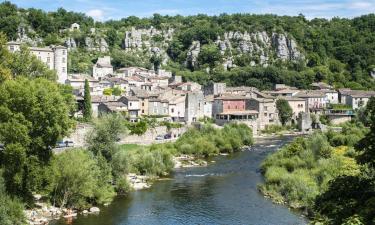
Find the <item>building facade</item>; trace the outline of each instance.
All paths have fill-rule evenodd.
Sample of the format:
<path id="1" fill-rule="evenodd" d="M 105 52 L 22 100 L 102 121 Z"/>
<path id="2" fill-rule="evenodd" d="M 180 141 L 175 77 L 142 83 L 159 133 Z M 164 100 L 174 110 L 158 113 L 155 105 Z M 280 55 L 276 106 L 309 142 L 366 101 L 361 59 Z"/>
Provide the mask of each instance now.
<path id="1" fill-rule="evenodd" d="M 68 78 L 67 64 L 68 60 L 68 52 L 66 47 L 60 46 L 50 46 L 45 48 L 33 47 L 29 47 L 30 52 L 34 55 L 41 61 L 50 69 L 56 71 L 57 77 L 57 82 L 62 84 L 66 84 L 65 83 Z M 21 47 L 21 42 L 8 42 L 7 45 L 9 51 L 13 53 L 17 51 L 20 51 Z"/>

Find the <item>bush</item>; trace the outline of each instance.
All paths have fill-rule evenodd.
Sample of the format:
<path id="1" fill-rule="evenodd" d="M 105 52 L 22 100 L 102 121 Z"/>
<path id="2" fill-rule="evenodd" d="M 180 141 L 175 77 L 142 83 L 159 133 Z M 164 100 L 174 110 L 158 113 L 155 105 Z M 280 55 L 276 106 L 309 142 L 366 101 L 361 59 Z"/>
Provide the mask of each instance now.
<path id="1" fill-rule="evenodd" d="M 305 209 L 311 211 L 316 197 L 327 189 L 330 181 L 337 177 L 344 175 L 354 175 L 359 173 L 359 166 L 352 157 L 355 155 L 349 147 L 332 147 L 330 143 L 342 144 L 337 140 L 342 139 L 346 141 L 348 137 L 344 131 L 339 135 L 330 131 L 325 134 L 321 133 L 315 133 L 306 138 L 298 137 L 292 142 L 266 158 L 261 166 L 262 172 L 265 177 L 265 183 L 259 186 L 260 191 L 269 196 L 277 202 L 286 202 L 290 207 Z"/>

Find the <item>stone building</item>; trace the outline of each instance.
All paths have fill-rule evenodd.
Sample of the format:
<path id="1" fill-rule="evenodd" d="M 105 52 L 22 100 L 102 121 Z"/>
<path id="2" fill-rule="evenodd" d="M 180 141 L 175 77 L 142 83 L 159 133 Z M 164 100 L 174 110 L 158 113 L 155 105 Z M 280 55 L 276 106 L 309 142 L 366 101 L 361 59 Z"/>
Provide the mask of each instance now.
<path id="1" fill-rule="evenodd" d="M 153 99 L 149 99 L 148 102 L 148 115 L 153 116 L 168 116 L 169 114 L 169 108 L 168 101 L 164 100 L 162 100 L 159 98 L 155 98 Z"/>
<path id="2" fill-rule="evenodd" d="M 279 99 L 283 99 L 287 101 L 292 109 L 293 114 L 292 118 L 295 122 L 298 117 L 299 117 L 300 113 L 307 113 L 308 111 L 307 104 L 305 99 L 295 97 L 287 96 L 279 97 Z"/>
<path id="3" fill-rule="evenodd" d="M 347 105 L 351 106 L 353 110 L 363 107 L 364 107 L 368 104 L 367 103 L 371 97 L 375 97 L 375 91 L 368 91 L 354 90 L 350 92 L 347 97 Z"/>
<path id="4" fill-rule="evenodd" d="M 135 96 L 124 96 L 117 100 L 123 103 L 127 106 L 127 116 L 128 116 L 130 121 L 132 122 L 136 122 L 137 121 L 139 116 L 140 116 L 140 100 Z"/>
<path id="5" fill-rule="evenodd" d="M 185 117 L 184 115 L 185 122 L 189 123 L 198 121 L 199 119 L 204 118 L 204 96 L 202 91 L 193 91 L 187 93 L 185 101 Z"/>
<path id="6" fill-rule="evenodd" d="M 258 114 L 257 123 L 257 127 L 258 131 L 261 130 L 265 129 L 267 125 L 277 124 L 278 122 L 278 115 L 275 102 L 275 99 L 267 98 L 249 98 L 246 103 L 246 108 L 249 110 L 256 111 L 260 114 Z"/>
<path id="7" fill-rule="evenodd" d="M 113 73 L 113 66 L 111 65 L 111 61 L 110 56 L 105 56 L 100 58 L 99 57 L 93 68 L 93 77 L 96 79 L 100 79 L 108 75 L 112 75 Z"/>
<path id="8" fill-rule="evenodd" d="M 250 98 L 245 96 L 239 95 L 225 95 L 214 98 L 212 109 L 212 114 L 216 124 L 221 126 L 227 123 L 243 123 L 247 125 L 252 128 L 254 134 L 256 134 L 258 129 L 257 126 L 257 120 L 259 115 L 259 111 L 255 110 L 251 110 L 247 108 L 248 103 L 247 103 Z"/>
<path id="9" fill-rule="evenodd" d="M 67 48 L 62 46 L 51 46 L 43 48 L 35 47 L 31 47 L 29 48 L 30 52 L 34 55 L 41 61 L 46 64 L 49 69 L 54 70 L 56 71 L 57 75 L 57 82 L 62 84 L 66 84 L 65 83 L 68 77 L 67 71 L 68 53 Z M 19 42 L 8 42 L 7 44 L 9 51 L 13 53 L 14 52 L 19 51 L 21 47 L 21 43 Z"/>
<path id="10" fill-rule="evenodd" d="M 215 96 L 226 92 L 226 83 L 211 83 L 204 87 L 204 95 L 213 95 Z"/>

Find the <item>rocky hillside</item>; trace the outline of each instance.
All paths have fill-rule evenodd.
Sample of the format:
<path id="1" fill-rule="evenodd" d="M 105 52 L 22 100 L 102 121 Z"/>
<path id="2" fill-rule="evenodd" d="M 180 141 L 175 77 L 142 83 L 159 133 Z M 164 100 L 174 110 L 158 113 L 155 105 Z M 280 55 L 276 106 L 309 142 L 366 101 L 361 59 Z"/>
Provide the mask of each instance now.
<path id="1" fill-rule="evenodd" d="M 21 9 L 8 2 L 0 4 L 0 31 L 6 34 L 9 40 L 17 40 L 35 46 L 58 44 L 67 46 L 70 50 L 69 71 L 90 73 L 92 65 L 100 55 L 111 55 L 115 68 L 127 66 L 140 66 L 157 69 L 163 67 L 183 76 L 187 79 L 205 83 L 212 80 L 217 81 L 226 80 L 235 84 L 254 83 L 268 88 L 272 82 L 283 82 L 303 87 L 310 81 L 325 81 L 339 87 L 343 86 L 359 89 L 374 89 L 371 74 L 375 74 L 375 15 L 372 14 L 352 19 L 336 19 L 331 20 L 321 19 L 307 20 L 301 15 L 296 17 L 268 15 L 253 15 L 241 14 L 213 16 L 200 15 L 187 17 L 177 16 L 172 17 L 155 14 L 152 18 L 130 17 L 115 21 L 97 22 L 81 13 L 69 12 L 63 9 L 48 13 L 35 9 Z"/>

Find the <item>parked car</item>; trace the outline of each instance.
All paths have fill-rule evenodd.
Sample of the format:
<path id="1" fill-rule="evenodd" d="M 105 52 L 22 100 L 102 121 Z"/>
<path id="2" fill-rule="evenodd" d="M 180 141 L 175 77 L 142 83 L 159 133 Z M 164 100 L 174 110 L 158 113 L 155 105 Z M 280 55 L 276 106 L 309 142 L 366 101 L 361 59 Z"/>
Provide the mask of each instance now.
<path id="1" fill-rule="evenodd" d="M 58 148 L 62 148 L 66 147 L 66 143 L 63 141 L 59 141 L 58 143 L 57 141 L 56 147 Z"/>
<path id="2" fill-rule="evenodd" d="M 170 134 L 165 134 L 164 137 L 164 139 L 171 139 L 172 137 L 173 136 L 169 133 Z"/>
<path id="3" fill-rule="evenodd" d="M 157 140 L 164 140 L 164 135 L 159 135 L 154 139 Z"/>

